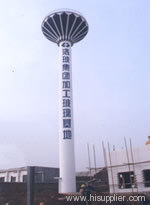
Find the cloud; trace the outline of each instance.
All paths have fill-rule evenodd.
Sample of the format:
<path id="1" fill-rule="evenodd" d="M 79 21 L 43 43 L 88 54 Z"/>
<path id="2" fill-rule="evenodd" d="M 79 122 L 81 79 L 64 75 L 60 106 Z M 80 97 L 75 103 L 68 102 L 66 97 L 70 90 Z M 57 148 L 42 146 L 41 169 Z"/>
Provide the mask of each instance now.
<path id="1" fill-rule="evenodd" d="M 0 169 L 14 168 L 19 167 L 26 166 L 26 160 L 24 154 L 19 148 L 16 144 L 10 143 L 11 144 L 6 143 L 8 144 L 1 144 L 0 147 Z"/>

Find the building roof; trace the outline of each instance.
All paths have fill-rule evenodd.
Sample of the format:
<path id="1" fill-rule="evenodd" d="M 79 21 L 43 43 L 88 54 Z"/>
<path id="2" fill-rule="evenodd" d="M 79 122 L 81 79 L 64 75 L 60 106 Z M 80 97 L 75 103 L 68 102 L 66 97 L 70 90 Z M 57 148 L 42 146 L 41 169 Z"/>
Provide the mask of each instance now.
<path id="1" fill-rule="evenodd" d="M 0 173 L 8 172 L 12 172 L 23 171 L 27 171 L 27 166 L 23 167 L 12 168 L 4 169 L 0 169 Z M 60 168 L 52 167 L 48 167 L 34 166 L 28 166 L 31 167 L 35 167 L 37 169 L 58 169 Z"/>
<path id="2" fill-rule="evenodd" d="M 102 168 L 96 168 L 96 170 L 93 168 L 92 167 L 91 171 L 87 171 L 79 172 L 76 173 L 76 176 L 81 177 L 85 176 L 84 177 L 86 176 L 87 177 L 93 176 L 98 173 L 102 170 L 104 169 Z"/>

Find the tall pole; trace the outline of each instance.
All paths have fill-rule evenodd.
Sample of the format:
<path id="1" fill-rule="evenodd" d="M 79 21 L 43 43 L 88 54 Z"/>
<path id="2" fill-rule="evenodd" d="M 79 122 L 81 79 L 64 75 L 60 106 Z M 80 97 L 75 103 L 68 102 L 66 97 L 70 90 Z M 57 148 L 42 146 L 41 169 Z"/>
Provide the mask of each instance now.
<path id="1" fill-rule="evenodd" d="M 59 79 L 59 148 L 60 176 L 59 191 L 62 192 L 71 192 L 75 192 L 76 188 L 75 164 L 74 149 L 74 139 L 73 118 L 73 113 L 72 92 L 72 76 L 71 55 L 71 43 L 67 41 L 62 41 L 59 45 L 60 54 L 60 58 Z"/>
<path id="2" fill-rule="evenodd" d="M 108 145 L 109 159 L 110 167 L 111 173 L 112 183 L 113 189 L 113 193 L 115 193 L 115 189 L 114 178 L 113 173 L 112 162 L 111 158 L 110 149 L 109 143 L 108 141 Z"/>
<path id="3" fill-rule="evenodd" d="M 134 183 L 137 189 L 137 193 L 138 191 L 138 184 L 136 182 L 136 178 L 135 165 L 133 153 L 132 144 L 131 137 L 130 139 L 130 145 L 131 157 L 133 166 L 134 174 Z"/>
<path id="4" fill-rule="evenodd" d="M 130 164 L 128 150 L 125 136 L 124 138 L 125 146 L 126 150 L 127 162 L 128 162 L 129 174 L 130 182 L 132 190 L 133 193 L 132 181 L 131 174 Z"/>
<path id="5" fill-rule="evenodd" d="M 104 161 L 106 169 L 107 169 L 107 162 L 106 151 L 103 140 L 102 142 L 102 146 L 103 150 Z"/>
<path id="6" fill-rule="evenodd" d="M 32 167 L 28 166 L 27 169 L 27 205 L 34 205 L 34 169 L 35 171 L 34 167 Z"/>
<path id="7" fill-rule="evenodd" d="M 96 168 L 97 170 L 96 165 L 96 158 L 95 145 L 93 143 L 93 152 L 94 160 L 95 172 L 96 174 Z"/>
<path id="8" fill-rule="evenodd" d="M 87 144 L 88 155 L 89 167 L 90 175 L 90 179 L 92 177 L 91 170 L 91 166 L 90 153 L 89 144 Z"/>
<path id="9" fill-rule="evenodd" d="M 59 46 L 60 55 L 59 78 L 59 165 L 60 169 L 59 180 L 59 193 L 63 193 L 76 192 L 76 183 L 75 168 L 74 145 L 74 137 L 73 116 L 73 112 L 72 89 L 72 73 L 71 52 L 71 48 L 74 44 L 78 42 L 84 38 L 88 32 L 88 24 L 85 18 L 79 13 L 75 11 L 64 9 L 66 10 L 57 10 L 52 12 L 46 16 L 42 23 L 42 31 L 46 38 L 51 41 L 55 43 Z"/>

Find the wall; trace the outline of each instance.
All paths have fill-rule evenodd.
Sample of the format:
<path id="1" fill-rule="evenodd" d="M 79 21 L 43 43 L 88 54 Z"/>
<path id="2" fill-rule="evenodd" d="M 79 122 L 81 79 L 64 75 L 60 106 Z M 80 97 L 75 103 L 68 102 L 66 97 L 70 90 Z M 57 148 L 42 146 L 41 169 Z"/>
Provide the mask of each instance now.
<path id="1" fill-rule="evenodd" d="M 38 180 L 36 181 L 42 183 L 54 183 L 57 181 L 53 178 L 59 176 L 59 170 L 58 168 L 42 167 L 35 167 L 35 173 L 37 174 L 35 178 Z M 4 177 L 5 178 L 5 182 L 11 182 L 11 177 L 16 177 L 16 182 L 23 182 L 23 176 L 26 175 L 27 175 L 27 167 L 23 167 L 21 168 L 20 168 L 16 169 L 18 168 L 13 169 L 3 170 L 0 171 L 0 177 Z M 37 178 L 38 173 L 39 174 L 42 176 L 38 177 L 41 179 L 39 181 Z"/>
<path id="2" fill-rule="evenodd" d="M 113 151 L 110 153 L 111 157 L 111 164 L 110 161 L 109 155 L 107 152 L 107 161 L 108 167 L 111 165 L 116 167 L 109 168 L 108 168 L 108 175 L 109 181 L 110 193 L 116 192 L 115 193 L 134 192 L 148 192 L 150 191 L 150 187 L 145 187 L 143 182 L 144 180 L 143 174 L 143 170 L 150 169 L 150 158 L 149 160 L 150 152 L 150 145 L 147 145 L 133 149 L 133 156 L 135 164 L 133 168 L 133 164 L 131 152 L 132 151 L 128 150 L 129 162 L 131 164 L 129 168 L 128 163 L 126 152 L 126 150 L 125 149 L 120 151 Z M 120 190 L 119 185 L 118 173 L 125 172 L 129 172 L 129 170 L 132 171 L 136 170 L 135 171 L 136 180 L 137 184 L 137 188 L 134 188 L 134 187 L 126 189 L 122 188 Z M 113 174 L 113 178 L 112 180 L 112 176 Z"/>

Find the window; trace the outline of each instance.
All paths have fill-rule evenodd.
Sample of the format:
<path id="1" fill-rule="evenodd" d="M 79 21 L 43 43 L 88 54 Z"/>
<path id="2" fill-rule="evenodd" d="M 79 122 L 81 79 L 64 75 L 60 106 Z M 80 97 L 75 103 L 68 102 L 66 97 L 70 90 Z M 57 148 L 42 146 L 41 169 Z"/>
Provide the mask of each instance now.
<path id="1" fill-rule="evenodd" d="M 23 175 L 23 182 L 26 183 L 27 181 L 27 175 Z"/>
<path id="2" fill-rule="evenodd" d="M 119 188 L 122 189 L 132 188 L 136 187 L 136 182 L 134 172 L 130 171 L 132 172 L 126 172 L 118 173 L 119 184 Z"/>
<path id="3" fill-rule="evenodd" d="M 5 182 L 5 177 L 0 177 L 0 182 Z"/>
<path id="4" fill-rule="evenodd" d="M 146 187 L 150 187 L 150 170 L 143 170 L 144 182 L 144 186 Z"/>
<path id="5" fill-rule="evenodd" d="M 16 177 L 11 176 L 11 182 L 16 182 Z"/>

